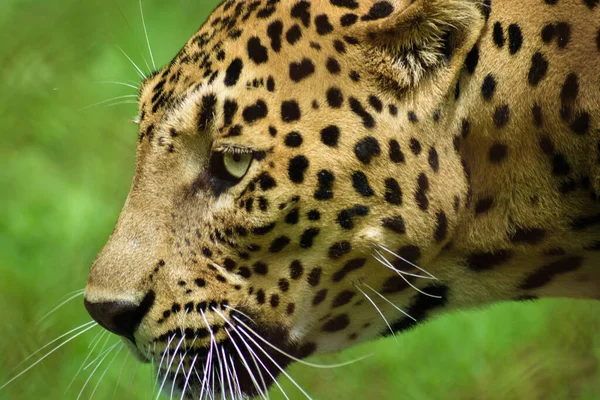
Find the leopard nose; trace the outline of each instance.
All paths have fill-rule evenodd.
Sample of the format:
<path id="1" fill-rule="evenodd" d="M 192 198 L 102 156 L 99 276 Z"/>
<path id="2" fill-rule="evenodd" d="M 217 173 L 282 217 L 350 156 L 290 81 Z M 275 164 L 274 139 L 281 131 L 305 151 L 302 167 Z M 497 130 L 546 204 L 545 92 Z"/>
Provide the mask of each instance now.
<path id="1" fill-rule="evenodd" d="M 145 296 L 141 303 L 137 304 L 125 301 L 101 302 L 95 303 L 84 300 L 85 307 L 93 319 L 110 332 L 125 337 L 134 341 L 134 334 L 145 316 L 153 305 L 155 298 L 154 292 L 150 291 Z"/>

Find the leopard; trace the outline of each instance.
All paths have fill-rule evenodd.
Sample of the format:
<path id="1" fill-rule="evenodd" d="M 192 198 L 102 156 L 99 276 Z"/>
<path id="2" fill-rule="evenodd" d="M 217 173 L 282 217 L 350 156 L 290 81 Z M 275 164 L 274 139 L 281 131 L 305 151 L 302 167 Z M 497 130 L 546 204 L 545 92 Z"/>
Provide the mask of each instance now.
<path id="1" fill-rule="evenodd" d="M 506 301 L 526 301 L 549 297 L 600 300 L 600 0 L 223 0 L 168 65 L 147 77 L 139 89 L 139 131 L 134 179 L 115 229 L 91 267 L 83 301 L 93 320 L 120 338 L 140 361 L 154 364 L 162 381 L 174 385 L 184 398 L 262 398 L 290 363 L 408 330 L 436 315 Z"/>

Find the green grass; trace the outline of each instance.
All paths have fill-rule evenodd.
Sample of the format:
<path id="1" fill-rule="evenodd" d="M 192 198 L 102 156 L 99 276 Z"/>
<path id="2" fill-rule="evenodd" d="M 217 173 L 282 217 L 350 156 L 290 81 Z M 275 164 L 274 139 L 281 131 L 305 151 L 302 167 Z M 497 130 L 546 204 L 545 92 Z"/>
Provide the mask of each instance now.
<path id="1" fill-rule="evenodd" d="M 135 105 L 84 107 L 113 97 L 135 94 L 135 90 L 98 81 L 139 81 L 134 69 L 116 47 L 120 46 L 143 67 L 144 38 L 136 0 L 89 1 L 63 0 L 3 0 L 0 4 L 0 25 L 3 38 L 0 44 L 2 95 L 0 102 L 0 185 L 2 189 L 0 215 L 0 318 L 2 325 L 0 340 L 0 385 L 24 367 L 16 367 L 25 357 L 64 332 L 89 320 L 79 298 L 41 322 L 40 317 L 59 303 L 64 294 L 83 288 L 89 266 L 109 235 L 127 193 L 133 171 L 136 127 L 128 122 L 136 113 Z M 402 336 L 371 343 L 312 361 L 335 362 L 373 353 L 371 357 L 355 365 L 331 370 L 319 370 L 295 364 L 288 370 L 315 399 L 600 399 L 600 315 L 598 303 L 567 301 L 546 301 L 533 304 L 506 304 L 475 312 L 466 312 L 439 318 Z M 99 328 L 66 345 L 1 392 L 0 399 L 76 399 L 92 369 L 85 370 L 67 390 L 88 351 L 88 346 Z M 216 1 L 198 0 L 144 1 L 151 40 L 158 65 L 166 64 L 207 16 Z M 99 384 L 94 399 L 151 399 L 153 386 L 150 368 L 137 365 L 121 353 Z M 103 365 L 93 376 L 81 398 L 89 398 L 105 369 Z M 293 400 L 303 396 L 283 377 L 280 381 Z M 274 389 L 273 399 L 284 398 Z"/>

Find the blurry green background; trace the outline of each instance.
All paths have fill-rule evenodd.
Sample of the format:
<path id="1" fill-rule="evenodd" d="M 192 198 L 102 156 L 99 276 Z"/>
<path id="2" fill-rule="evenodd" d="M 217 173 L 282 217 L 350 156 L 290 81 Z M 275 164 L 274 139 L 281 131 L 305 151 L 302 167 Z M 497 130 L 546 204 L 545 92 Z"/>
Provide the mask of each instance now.
<path id="1" fill-rule="evenodd" d="M 126 195 L 133 172 L 136 126 L 129 122 L 136 114 L 136 104 L 113 104 L 135 101 L 135 89 L 122 85 L 100 82 L 119 81 L 137 86 L 140 79 L 117 45 L 130 55 L 145 72 L 148 58 L 137 0 L 1 0 L 0 5 L 0 206 L 0 386 L 39 357 L 18 365 L 27 356 L 60 335 L 89 320 L 79 296 L 46 319 L 41 318 L 71 293 L 84 287 L 88 268 L 110 233 Z M 295 365 L 288 370 L 314 399 L 600 399 L 600 304 L 570 301 L 544 301 L 536 303 L 499 305 L 486 310 L 460 313 L 439 318 L 402 336 L 368 344 L 313 361 L 334 363 L 373 353 L 373 357 L 347 367 L 325 370 Z M 71 384 L 100 328 L 96 328 L 64 346 L 0 392 L 0 399 L 73 399 L 82 398 L 146 400 L 154 398 L 151 368 L 137 364 L 122 351 L 107 370 L 112 354 L 94 371 L 95 365 L 80 373 Z M 217 1 L 211 0 L 144 0 L 146 22 L 158 66 L 167 63 L 201 24 Z M 304 396 L 284 377 L 280 381 L 293 400 Z M 103 346 L 116 342 L 112 336 L 108 342 L 103 338 L 88 362 L 96 358 Z M 272 390 L 272 399 L 284 398 L 277 390 Z M 39 356 L 54 348 L 49 346 Z"/>

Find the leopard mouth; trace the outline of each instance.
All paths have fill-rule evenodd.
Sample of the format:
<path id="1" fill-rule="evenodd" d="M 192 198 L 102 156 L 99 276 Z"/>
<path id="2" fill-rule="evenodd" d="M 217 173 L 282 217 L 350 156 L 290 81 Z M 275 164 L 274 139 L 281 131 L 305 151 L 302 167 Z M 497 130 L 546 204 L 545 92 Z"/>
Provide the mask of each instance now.
<path id="1" fill-rule="evenodd" d="M 288 332 L 282 328 L 274 328 L 254 324 L 251 328 L 250 320 L 233 317 L 225 325 L 196 329 L 178 329 L 169 338 L 163 350 L 147 352 L 147 356 L 157 369 L 157 388 L 169 395 L 176 393 L 183 399 L 243 399 L 258 396 L 265 397 L 270 386 L 274 384 L 279 376 L 295 357 L 302 356 L 298 351 L 299 347 L 290 343 Z M 199 334 L 206 330 L 210 333 L 205 340 L 198 340 Z"/>
<path id="2" fill-rule="evenodd" d="M 157 378 L 157 383 L 162 391 L 169 395 L 177 392 L 181 399 L 242 399 L 265 395 L 278 376 L 290 362 L 290 358 L 271 350 L 256 343 L 252 343 L 246 338 L 242 341 L 242 334 L 230 332 L 230 339 L 219 343 L 212 341 L 209 347 L 169 349 L 162 353 L 161 360 L 154 361 L 158 369 Z"/>

